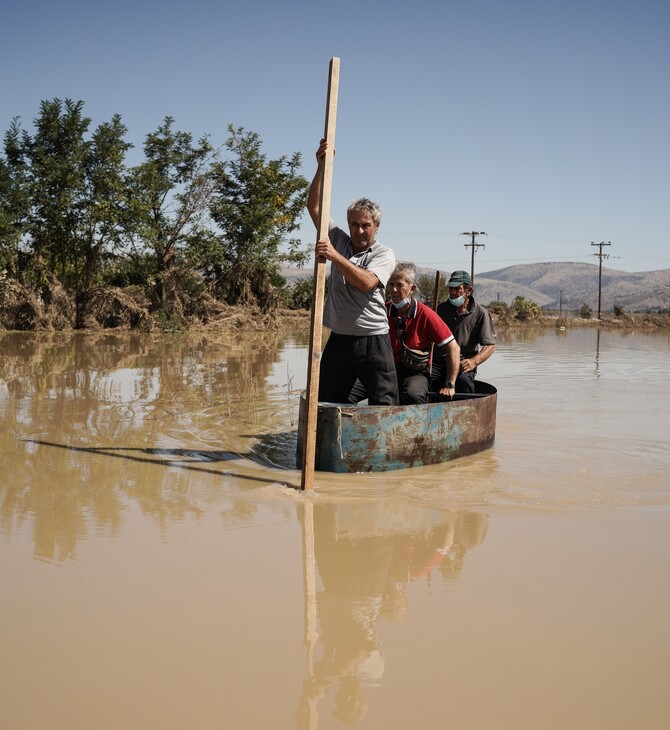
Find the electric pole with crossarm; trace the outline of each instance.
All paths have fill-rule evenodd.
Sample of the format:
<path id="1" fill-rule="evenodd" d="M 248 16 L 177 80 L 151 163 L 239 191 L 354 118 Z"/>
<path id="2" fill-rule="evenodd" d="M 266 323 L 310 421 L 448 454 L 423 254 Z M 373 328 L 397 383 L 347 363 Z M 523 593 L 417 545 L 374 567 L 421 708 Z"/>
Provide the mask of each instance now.
<path id="1" fill-rule="evenodd" d="M 471 236 L 471 242 L 463 245 L 467 248 L 470 247 L 472 248 L 471 257 L 471 278 L 474 285 L 474 264 L 475 254 L 476 248 L 481 247 L 485 248 L 485 244 L 477 243 L 475 241 L 475 237 L 479 235 L 486 235 L 487 232 L 479 231 L 462 232 L 460 235 L 464 235 Z"/>
<path id="2" fill-rule="evenodd" d="M 601 314 L 601 293 L 602 271 L 602 263 L 603 259 L 610 258 L 608 254 L 603 253 L 603 247 L 611 245 L 611 242 L 602 242 L 598 243 L 591 242 L 591 246 L 598 246 L 599 250 L 597 254 L 592 254 L 599 257 L 599 268 L 598 291 L 598 306 L 597 319 L 600 320 Z"/>

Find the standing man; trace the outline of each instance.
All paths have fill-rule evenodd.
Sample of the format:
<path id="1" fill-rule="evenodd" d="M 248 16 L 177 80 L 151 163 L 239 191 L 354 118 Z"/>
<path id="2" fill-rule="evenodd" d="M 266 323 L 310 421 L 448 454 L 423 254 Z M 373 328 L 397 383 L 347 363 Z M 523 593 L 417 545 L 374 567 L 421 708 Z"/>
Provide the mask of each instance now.
<path id="1" fill-rule="evenodd" d="M 461 351 L 460 369 L 456 382 L 456 392 L 467 393 L 475 393 L 475 378 L 478 366 L 487 360 L 494 352 L 496 343 L 496 334 L 490 313 L 482 306 L 476 303 L 473 297 L 472 279 L 469 273 L 463 270 L 453 271 L 448 282 L 449 300 L 438 304 L 437 312 L 453 333 Z"/>
<path id="2" fill-rule="evenodd" d="M 366 388 L 370 405 L 395 405 L 398 401 L 398 389 L 395 366 L 388 332 L 389 328 L 385 303 L 385 286 L 395 267 L 395 256 L 393 251 L 377 242 L 376 236 L 381 220 L 381 210 L 377 204 L 364 197 L 353 202 L 347 210 L 348 235 L 331 220 L 329 224 L 329 239 L 317 241 L 315 253 L 331 262 L 329 289 L 324 309 L 324 325 L 332 330 L 321 358 L 319 388 L 319 401 L 345 403 L 357 377 Z M 309 193 L 307 206 L 309 214 L 318 230 L 323 171 L 327 144 L 322 139 L 316 154 L 318 166 Z"/>

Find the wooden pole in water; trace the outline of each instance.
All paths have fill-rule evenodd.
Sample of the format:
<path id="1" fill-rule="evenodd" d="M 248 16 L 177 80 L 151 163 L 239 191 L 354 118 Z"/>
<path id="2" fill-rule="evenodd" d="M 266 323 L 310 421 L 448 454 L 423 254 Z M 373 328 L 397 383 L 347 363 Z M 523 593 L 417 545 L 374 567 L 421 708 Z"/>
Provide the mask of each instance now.
<path id="1" fill-rule="evenodd" d="M 316 430 L 318 406 L 319 372 L 321 358 L 322 322 L 325 289 L 326 259 L 317 255 L 314 270 L 314 280 L 306 395 L 306 417 L 303 422 L 303 459 L 301 477 L 301 488 L 305 490 L 313 490 L 315 452 L 316 448 Z M 340 59 L 333 56 L 330 60 L 324 136 L 328 144 L 323 169 L 317 240 L 325 240 L 328 236 L 333 161 L 339 76 Z"/>

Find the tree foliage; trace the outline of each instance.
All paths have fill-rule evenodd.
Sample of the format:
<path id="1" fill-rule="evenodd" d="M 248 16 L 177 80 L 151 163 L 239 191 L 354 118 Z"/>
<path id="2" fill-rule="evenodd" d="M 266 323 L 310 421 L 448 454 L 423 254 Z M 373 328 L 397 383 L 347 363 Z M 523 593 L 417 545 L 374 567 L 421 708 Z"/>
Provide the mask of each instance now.
<path id="1" fill-rule="evenodd" d="M 587 304 L 583 303 L 580 308 L 579 312 L 582 319 L 590 319 L 592 316 L 592 311 L 591 307 Z"/>
<path id="2" fill-rule="evenodd" d="M 541 314 L 541 308 L 537 303 L 522 296 L 516 296 L 512 303 L 512 309 L 515 310 L 517 319 L 523 321 L 540 318 Z"/>
<path id="3" fill-rule="evenodd" d="M 436 275 L 419 275 L 417 278 L 417 294 L 419 299 L 423 302 L 432 307 L 435 294 L 435 281 Z M 448 291 L 447 284 L 449 276 L 443 272 L 440 272 L 440 277 L 438 285 L 438 292 L 436 305 L 448 299 Z"/>
<path id="4" fill-rule="evenodd" d="M 486 305 L 486 309 L 491 313 L 503 318 L 509 317 L 510 312 L 510 306 L 503 301 L 495 300 Z"/>
<path id="5" fill-rule="evenodd" d="M 21 151 L 21 130 L 18 120 L 14 119 L 4 138 L 4 147 L 5 159 L 0 159 L 0 267 L 6 269 L 14 278 L 19 279 L 21 272 L 19 258 L 21 241 L 26 231 L 30 206 L 30 201 L 27 182 L 27 169 Z"/>
<path id="6" fill-rule="evenodd" d="M 91 321 L 117 321 L 120 317 L 99 318 L 100 301 L 122 301 L 108 288 L 132 286 L 139 290 L 138 300 L 149 300 L 154 311 L 183 322 L 196 311 L 200 303 L 215 296 L 230 304 L 255 302 L 268 309 L 282 299 L 291 306 L 303 307 L 308 291 L 290 291 L 281 275 L 281 263 L 303 264 L 309 255 L 294 236 L 306 203 L 308 181 L 299 174 L 300 153 L 268 160 L 262 152 L 259 135 L 229 125 L 229 137 L 221 149 L 214 147 L 206 135 L 195 141 L 190 133 L 176 130 L 173 118 L 168 117 L 144 140 L 142 160 L 132 168 L 127 165 L 127 130 L 118 114 L 93 129 L 80 101 L 54 99 L 42 102 L 30 132 L 15 118 L 4 136 L 3 152 L 0 156 L 0 276 L 17 283 L 13 290 L 29 292 L 38 310 L 42 303 L 61 310 L 60 320 L 81 328 Z"/>
<path id="7" fill-rule="evenodd" d="M 130 170 L 126 178 L 127 198 L 123 242 L 124 250 L 131 258 L 151 290 L 151 298 L 156 309 L 180 309 L 179 279 L 189 278 L 189 250 L 206 236 L 205 219 L 212 189 L 211 164 L 214 158 L 214 150 L 208 138 L 204 136 L 195 144 L 191 134 L 173 130 L 174 120 L 167 116 L 157 130 L 147 135 L 144 145 L 144 161 Z"/>
<path id="8" fill-rule="evenodd" d="M 258 134 L 228 125 L 230 136 L 225 145 L 232 155 L 231 159 L 216 163 L 213 168 L 214 190 L 210 207 L 210 213 L 220 232 L 213 244 L 207 273 L 224 300 L 229 303 L 257 301 L 264 309 L 273 304 L 273 284 L 278 281 L 281 263 L 304 264 L 309 254 L 300 249 L 300 240 L 288 237 L 299 228 L 298 220 L 305 208 L 307 196 L 307 180 L 298 173 L 301 160 L 300 152 L 269 161 L 261 151 L 261 142 Z"/>
<path id="9" fill-rule="evenodd" d="M 32 273 L 37 275 L 37 287 L 50 274 L 55 275 L 75 302 L 75 326 L 83 326 L 86 317 L 88 297 L 95 282 L 102 258 L 112 252 L 116 243 L 123 192 L 124 155 L 130 146 L 124 139 L 127 130 L 118 115 L 98 127 L 89 139 L 87 135 L 91 120 L 83 115 L 83 102 L 54 100 L 42 102 L 39 115 L 34 121 L 35 131 L 32 135 L 20 128 L 16 119 L 5 137 L 5 154 L 2 195 L 4 241 L 11 238 L 17 252 L 23 240 L 32 256 Z"/>

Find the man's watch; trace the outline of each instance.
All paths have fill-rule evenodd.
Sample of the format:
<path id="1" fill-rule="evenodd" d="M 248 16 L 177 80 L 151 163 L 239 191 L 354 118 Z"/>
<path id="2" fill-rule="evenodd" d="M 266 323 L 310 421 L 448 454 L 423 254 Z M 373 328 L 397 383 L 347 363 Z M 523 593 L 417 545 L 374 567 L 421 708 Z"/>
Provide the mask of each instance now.
<path id="1" fill-rule="evenodd" d="M 447 383 L 446 381 L 445 387 L 451 389 L 455 387 L 453 382 L 449 381 Z"/>

